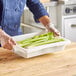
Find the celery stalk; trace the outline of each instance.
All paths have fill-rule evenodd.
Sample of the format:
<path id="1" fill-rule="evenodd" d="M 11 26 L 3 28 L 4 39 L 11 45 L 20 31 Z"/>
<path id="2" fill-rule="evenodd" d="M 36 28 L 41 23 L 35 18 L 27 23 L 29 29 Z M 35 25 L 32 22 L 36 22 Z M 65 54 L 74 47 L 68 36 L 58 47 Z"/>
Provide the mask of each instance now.
<path id="1" fill-rule="evenodd" d="M 53 39 L 55 40 L 50 40 L 39 43 L 35 43 L 30 45 L 29 47 L 33 47 L 43 45 L 47 44 L 52 43 L 63 41 L 65 40 L 61 39 Z"/>
<path id="2" fill-rule="evenodd" d="M 40 36 L 35 36 L 31 38 L 30 38 L 20 41 L 16 42 L 22 47 L 33 47 L 47 44 L 52 43 L 63 41 L 65 40 L 61 38 L 55 38 L 53 33 L 51 32 L 47 32 L 49 33 L 38 35 Z"/>

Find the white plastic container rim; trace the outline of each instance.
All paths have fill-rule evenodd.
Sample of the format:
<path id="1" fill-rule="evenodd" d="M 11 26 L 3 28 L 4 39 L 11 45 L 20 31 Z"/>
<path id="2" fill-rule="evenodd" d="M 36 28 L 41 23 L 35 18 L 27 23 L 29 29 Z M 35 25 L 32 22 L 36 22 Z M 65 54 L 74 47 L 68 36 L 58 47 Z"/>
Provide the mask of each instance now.
<path id="1" fill-rule="evenodd" d="M 67 45 L 71 43 L 71 41 L 67 39 L 64 38 L 65 41 L 58 42 L 44 45 L 38 46 L 31 48 L 26 48 L 28 49 L 24 48 L 23 48 L 18 45 L 13 46 L 13 49 L 15 53 L 23 57 L 27 58 L 27 57 L 28 55 L 25 54 L 31 54 L 37 52 L 39 53 L 40 52 L 42 51 L 40 50 L 45 51 L 43 49 L 53 48 L 54 48 L 54 51 L 57 50 L 57 52 L 59 50 L 59 52 L 61 49 L 60 50 L 59 49 L 59 46 L 61 47 L 61 45 L 62 47 L 63 45 L 62 50 L 64 46 L 65 47 Z M 38 32 L 36 33 L 25 34 L 23 35 L 15 36 L 12 38 L 16 41 L 20 41 L 34 36 L 38 34 Z M 58 50 L 57 49 L 57 48 L 55 50 L 55 47 L 57 47 L 58 47 L 58 49 Z M 51 50 L 49 49 L 50 51 L 51 54 Z M 30 56 L 28 58 L 31 57 L 33 56 Z M 41 52 L 40 56 L 42 54 Z M 47 49 L 46 52 L 47 54 Z M 43 54 L 44 54 L 44 53 L 43 52 Z M 39 55 L 39 54 L 38 53 L 38 55 Z M 35 55 L 34 54 L 34 56 L 35 56 Z"/>

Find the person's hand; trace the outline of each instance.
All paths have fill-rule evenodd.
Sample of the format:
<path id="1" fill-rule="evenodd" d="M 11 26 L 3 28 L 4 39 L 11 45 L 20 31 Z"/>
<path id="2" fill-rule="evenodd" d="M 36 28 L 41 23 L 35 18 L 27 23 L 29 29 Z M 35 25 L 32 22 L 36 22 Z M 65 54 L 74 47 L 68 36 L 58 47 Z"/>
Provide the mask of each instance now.
<path id="1" fill-rule="evenodd" d="M 60 32 L 53 26 L 52 25 L 49 17 L 47 16 L 42 16 L 39 20 L 44 26 L 44 28 L 45 26 L 48 31 L 49 32 L 53 32 L 55 36 L 60 36 Z"/>
<path id="2" fill-rule="evenodd" d="M 1 46 L 6 49 L 11 50 L 12 50 L 14 44 L 15 46 L 16 44 L 16 42 L 7 34 L 2 30 L 0 28 L 0 36 Z"/>
<path id="3" fill-rule="evenodd" d="M 54 36 L 60 36 L 60 32 L 56 29 L 54 25 L 50 23 L 51 24 L 49 24 L 45 26 L 48 31 L 49 32 L 53 32 L 54 34 Z"/>

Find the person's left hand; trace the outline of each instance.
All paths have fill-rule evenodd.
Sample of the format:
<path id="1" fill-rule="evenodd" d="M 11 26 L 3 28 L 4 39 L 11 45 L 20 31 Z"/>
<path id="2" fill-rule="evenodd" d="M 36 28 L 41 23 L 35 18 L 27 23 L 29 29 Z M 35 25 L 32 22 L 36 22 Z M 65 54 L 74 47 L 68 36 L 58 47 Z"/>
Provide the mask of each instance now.
<path id="1" fill-rule="evenodd" d="M 60 32 L 56 29 L 54 25 L 50 23 L 51 24 L 49 24 L 45 26 L 48 31 L 49 32 L 53 32 L 54 34 L 54 36 L 60 36 Z"/>

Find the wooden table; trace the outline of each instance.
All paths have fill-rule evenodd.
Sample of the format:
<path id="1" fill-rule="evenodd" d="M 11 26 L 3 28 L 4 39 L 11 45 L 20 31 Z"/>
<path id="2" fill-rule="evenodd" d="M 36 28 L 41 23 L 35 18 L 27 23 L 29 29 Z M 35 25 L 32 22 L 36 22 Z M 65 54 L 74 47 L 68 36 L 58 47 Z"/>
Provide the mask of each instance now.
<path id="1" fill-rule="evenodd" d="M 44 55 L 42 56 L 34 57 L 36 58 L 25 59 L 14 54 L 10 51 L 2 49 L 1 47 L 0 50 L 0 76 L 76 76 L 76 43 L 72 43 L 71 45 L 67 46 L 65 50 L 63 51 L 58 52 L 51 54 Z"/>

